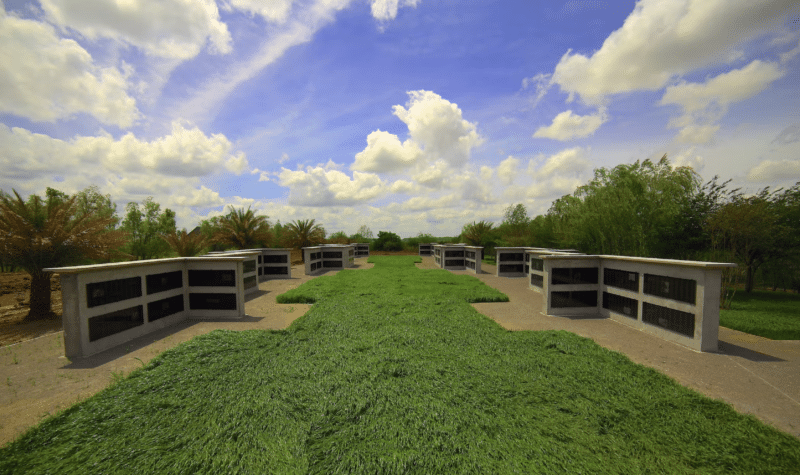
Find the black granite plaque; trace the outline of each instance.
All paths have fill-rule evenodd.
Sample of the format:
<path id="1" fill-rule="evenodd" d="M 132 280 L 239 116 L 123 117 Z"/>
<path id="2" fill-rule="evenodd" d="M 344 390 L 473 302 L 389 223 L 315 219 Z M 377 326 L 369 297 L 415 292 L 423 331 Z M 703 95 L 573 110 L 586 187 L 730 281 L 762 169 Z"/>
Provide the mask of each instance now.
<path id="1" fill-rule="evenodd" d="M 96 316 L 88 319 L 89 333 L 89 341 L 91 342 L 143 325 L 144 321 L 142 305 L 132 307 Z"/>
<path id="2" fill-rule="evenodd" d="M 619 313 L 634 319 L 638 319 L 638 300 L 633 299 L 607 292 L 603 292 L 603 308 Z"/>
<path id="3" fill-rule="evenodd" d="M 642 321 L 649 324 L 662 328 L 693 338 L 695 329 L 695 315 L 691 313 L 676 310 L 646 302 L 643 303 Z"/>
<path id="4" fill-rule="evenodd" d="M 237 308 L 236 294 L 230 293 L 189 293 L 189 301 L 190 309 L 203 310 L 236 310 Z"/>
<path id="5" fill-rule="evenodd" d="M 638 272 L 633 272 L 609 268 L 604 268 L 604 284 L 606 285 L 624 289 L 636 292 L 639 290 L 639 276 Z"/>
<path id="6" fill-rule="evenodd" d="M 142 278 L 138 276 L 136 277 L 126 278 L 94 283 L 86 284 L 87 300 L 87 307 L 89 308 L 125 300 L 142 296 Z"/>
<path id="7" fill-rule="evenodd" d="M 148 321 L 152 322 L 165 317 L 184 311 L 184 299 L 183 295 L 178 295 L 168 298 L 147 303 L 148 317 Z"/>
<path id="8" fill-rule="evenodd" d="M 645 274 L 644 279 L 643 292 L 647 294 L 684 302 L 696 305 L 696 289 L 697 285 L 695 280 L 677 278 L 657 275 Z"/>
<path id="9" fill-rule="evenodd" d="M 235 270 L 189 270 L 188 272 L 189 286 L 195 287 L 206 286 L 214 286 L 235 287 Z"/>
<path id="10" fill-rule="evenodd" d="M 183 287 L 183 283 L 182 279 L 183 273 L 182 271 L 173 271 L 164 273 L 148 275 L 146 277 L 146 287 L 148 295 L 156 293 L 170 290 Z"/>

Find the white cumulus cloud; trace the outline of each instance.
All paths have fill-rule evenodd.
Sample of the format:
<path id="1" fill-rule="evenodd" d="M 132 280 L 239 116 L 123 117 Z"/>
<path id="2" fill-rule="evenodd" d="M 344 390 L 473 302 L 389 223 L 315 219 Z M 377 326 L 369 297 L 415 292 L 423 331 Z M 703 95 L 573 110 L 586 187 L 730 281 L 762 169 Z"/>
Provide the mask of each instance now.
<path id="1" fill-rule="evenodd" d="M 214 0 L 141 0 L 133 1 L 81 0 L 42 0 L 41 4 L 49 19 L 58 25 L 76 30 L 88 39 L 109 38 L 141 48 L 153 56 L 181 59 L 194 58 L 208 42 L 212 53 L 227 53 L 232 50 L 230 34 L 225 23 L 220 20 L 217 6 Z"/>
<path id="2" fill-rule="evenodd" d="M 317 206 L 352 205 L 370 201 L 386 193 L 387 189 L 384 182 L 375 174 L 355 171 L 352 179 L 344 173 L 327 166 L 317 166 L 295 171 L 283 168 L 278 176 L 280 185 L 290 189 L 288 200 L 290 205 Z"/>
<path id="3" fill-rule="evenodd" d="M 584 171 L 591 167 L 591 165 L 586 158 L 587 154 L 587 149 L 580 147 L 573 148 L 562 150 L 548 157 L 544 164 L 538 170 L 534 170 L 534 162 L 529 163 L 529 170 L 535 177 L 542 178 L 550 177 L 557 174 L 561 175 L 566 174 L 579 173 Z"/>
<path id="4" fill-rule="evenodd" d="M 0 123 L 0 177 L 7 179 L 27 177 L 60 175 L 65 176 L 130 176 L 141 174 L 154 182 L 159 176 L 188 177 L 198 177 L 215 173 L 223 169 L 240 174 L 247 166 L 247 160 L 242 152 L 233 152 L 231 143 L 224 135 L 218 134 L 208 136 L 195 127 L 190 129 L 177 122 L 173 124 L 171 134 L 149 141 L 139 139 L 130 132 L 117 140 L 109 134 L 94 136 L 79 136 L 67 141 L 57 139 L 20 128 L 10 128 Z"/>
<path id="5" fill-rule="evenodd" d="M 267 1 L 261 0 L 225 0 L 222 6 L 226 11 L 239 10 L 249 13 L 252 15 L 258 15 L 271 22 L 280 23 L 284 23 L 288 17 L 292 6 L 293 0 L 271 0 Z"/>
<path id="6" fill-rule="evenodd" d="M 367 135 L 367 148 L 355 155 L 355 161 L 350 169 L 355 170 L 377 172 L 392 172 L 406 169 L 414 165 L 421 154 L 419 147 L 409 139 L 402 143 L 396 135 L 383 131 L 377 130 Z"/>
<path id="7" fill-rule="evenodd" d="M 659 105 L 679 105 L 684 113 L 670 121 L 670 127 L 680 128 L 678 141 L 700 144 L 710 142 L 719 127 L 714 125 L 726 112 L 730 104 L 749 99 L 767 88 L 771 83 L 785 75 L 785 71 L 777 64 L 755 60 L 744 67 L 720 74 L 702 83 L 691 83 L 683 82 L 667 87 Z"/>
<path id="8" fill-rule="evenodd" d="M 747 176 L 748 180 L 756 182 L 785 181 L 786 180 L 796 181 L 800 180 L 800 159 L 784 159 L 782 160 L 766 160 L 751 169 Z"/>
<path id="9" fill-rule="evenodd" d="M 91 55 L 74 40 L 59 38 L 52 26 L 37 21 L 22 19 L 7 14 L 0 8 L 0 111 L 28 118 L 35 121 L 51 122 L 70 117 L 78 113 L 87 113 L 108 124 L 130 127 L 139 115 L 135 101 L 127 92 L 127 74 L 113 68 L 102 68 L 94 64 Z"/>
<path id="10" fill-rule="evenodd" d="M 406 6 L 415 7 L 419 2 L 419 0 L 403 0 L 401 3 L 400 0 L 372 0 L 371 9 L 372 16 L 376 19 L 382 21 L 387 21 L 396 18 L 400 4 L 402 3 L 402 6 Z"/>
<path id="11" fill-rule="evenodd" d="M 463 165 L 469 160 L 472 149 L 483 143 L 484 139 L 477 133 L 476 124 L 463 119 L 461 108 L 431 91 L 418 90 L 408 92 L 410 99 L 405 107 L 398 105 L 393 106 L 394 114 L 408 126 L 410 139 L 419 146 L 430 160 L 442 159 L 452 165 L 457 166 Z"/>
<path id="12" fill-rule="evenodd" d="M 501 182 L 506 185 L 511 185 L 518 173 L 518 167 L 520 163 L 519 159 L 510 156 L 504 160 L 501 161 L 497 168 L 497 175 Z"/>
<path id="13" fill-rule="evenodd" d="M 670 80 L 692 71 L 714 65 L 725 64 L 741 56 L 737 50 L 743 42 L 752 39 L 774 27 L 796 4 L 793 0 L 679 0 L 672 1 L 653 0 L 640 0 L 626 19 L 622 27 L 610 34 L 600 49 L 589 56 L 569 51 L 562 57 L 554 71 L 552 80 L 566 92 L 579 95 L 586 104 L 602 105 L 605 95 L 640 90 L 657 90 L 667 85 Z"/>
<path id="14" fill-rule="evenodd" d="M 549 138 L 564 141 L 576 138 L 583 138 L 591 135 L 604 123 L 609 119 L 604 109 L 602 107 L 597 114 L 581 116 L 573 114 L 572 110 L 565 111 L 557 115 L 550 126 L 540 127 L 533 135 L 533 137 L 542 138 Z"/>

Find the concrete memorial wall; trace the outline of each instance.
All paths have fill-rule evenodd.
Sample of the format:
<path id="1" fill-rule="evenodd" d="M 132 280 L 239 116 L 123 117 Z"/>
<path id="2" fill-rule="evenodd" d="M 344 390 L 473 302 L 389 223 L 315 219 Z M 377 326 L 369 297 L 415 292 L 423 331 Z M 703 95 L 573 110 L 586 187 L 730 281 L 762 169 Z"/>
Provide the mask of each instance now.
<path id="1" fill-rule="evenodd" d="M 247 262 L 254 262 L 255 253 L 242 252 L 236 255 L 226 255 L 146 260 L 97 265 L 50 268 L 44 270 L 60 274 L 63 306 L 62 323 L 64 331 L 65 355 L 69 358 L 86 357 L 117 346 L 136 338 L 190 318 L 240 318 L 244 316 L 245 276 L 253 278 L 254 270 Z"/>

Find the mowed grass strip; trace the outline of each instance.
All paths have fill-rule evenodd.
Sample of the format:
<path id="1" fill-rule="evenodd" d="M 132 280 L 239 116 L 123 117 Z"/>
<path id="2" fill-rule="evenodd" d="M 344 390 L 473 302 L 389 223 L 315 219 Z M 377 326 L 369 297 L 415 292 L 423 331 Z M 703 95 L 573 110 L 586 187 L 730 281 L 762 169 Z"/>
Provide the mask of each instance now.
<path id="1" fill-rule="evenodd" d="M 415 269 L 412 258 L 372 258 L 374 270 L 344 270 L 336 275 L 317 278 L 278 298 L 283 301 L 314 301 L 312 309 L 285 331 L 212 332 L 163 353 L 146 366 L 94 397 L 46 421 L 0 451 L 0 473 L 425 473 L 799 473 L 800 441 L 681 386 L 665 376 L 568 332 L 508 332 L 466 303 L 475 299 L 503 301 L 505 296 L 468 276 L 456 276 L 446 271 Z"/>
<path id="2" fill-rule="evenodd" d="M 800 295 L 776 292 L 754 290 L 750 293 L 739 291 L 735 294 L 731 308 L 726 310 L 720 310 L 720 324 L 725 327 L 775 340 L 800 340 Z"/>

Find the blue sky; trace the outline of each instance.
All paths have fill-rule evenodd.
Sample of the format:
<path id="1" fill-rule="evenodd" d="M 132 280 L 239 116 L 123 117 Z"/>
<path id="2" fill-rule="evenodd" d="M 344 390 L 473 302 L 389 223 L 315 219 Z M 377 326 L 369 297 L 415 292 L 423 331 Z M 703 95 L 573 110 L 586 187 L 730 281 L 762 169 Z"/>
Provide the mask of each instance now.
<path id="1" fill-rule="evenodd" d="M 0 190 L 42 194 L 48 185 L 72 194 L 94 184 L 116 201 L 121 216 L 128 201 L 142 202 L 148 196 L 177 213 L 178 227 L 193 228 L 201 219 L 225 213 L 228 206 L 248 207 L 282 222 L 313 217 L 329 231 L 355 232 L 362 224 L 408 237 L 424 232 L 439 236 L 456 235 L 465 223 L 485 219 L 499 223 L 507 205 L 524 202 L 531 216 L 545 213 L 552 202 L 590 180 L 594 169 L 668 155 L 674 166 L 691 166 L 706 180 L 717 175 L 748 191 L 800 182 L 800 9 L 793 1 L 737 0 L 548 1 L 318 0 L 43 0 L 39 2 L 0 0 Z"/>

